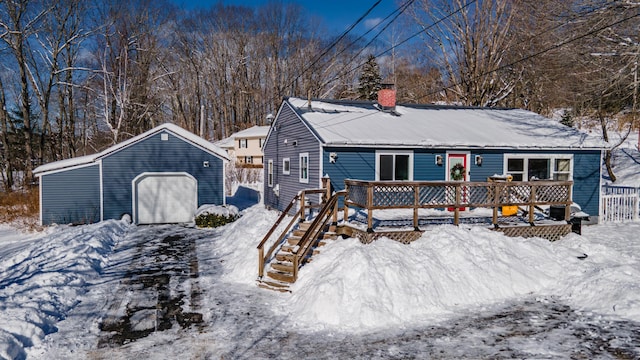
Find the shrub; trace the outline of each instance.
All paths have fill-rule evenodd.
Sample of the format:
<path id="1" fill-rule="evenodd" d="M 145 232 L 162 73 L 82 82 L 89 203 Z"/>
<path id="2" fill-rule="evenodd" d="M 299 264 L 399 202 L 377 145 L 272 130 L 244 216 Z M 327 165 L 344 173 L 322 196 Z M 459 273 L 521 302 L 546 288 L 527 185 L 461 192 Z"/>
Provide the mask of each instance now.
<path id="1" fill-rule="evenodd" d="M 213 228 L 225 225 L 234 221 L 239 217 L 236 215 L 232 215 L 210 214 L 202 214 L 196 217 L 195 222 L 198 227 L 206 227 Z"/>
<path id="2" fill-rule="evenodd" d="M 195 222 L 196 226 L 201 227 L 215 228 L 232 222 L 238 219 L 239 216 L 237 208 L 233 206 L 228 207 L 216 206 L 204 206 L 196 213 Z"/>

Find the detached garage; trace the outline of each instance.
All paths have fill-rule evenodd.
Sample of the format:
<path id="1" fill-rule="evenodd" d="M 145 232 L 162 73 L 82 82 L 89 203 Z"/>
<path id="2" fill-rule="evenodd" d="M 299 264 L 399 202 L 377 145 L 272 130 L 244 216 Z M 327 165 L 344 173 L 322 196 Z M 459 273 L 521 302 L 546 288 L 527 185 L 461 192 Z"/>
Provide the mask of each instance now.
<path id="1" fill-rule="evenodd" d="M 225 151 L 205 140 L 173 124 L 165 124 L 107 149 L 97 154 L 60 161 L 43 165 L 34 170 L 40 185 L 40 220 L 43 225 L 55 223 L 90 223 L 108 219 L 118 219 L 128 213 L 136 224 L 180 223 L 191 222 L 198 207 L 204 204 L 224 204 L 224 164 L 228 159 Z"/>

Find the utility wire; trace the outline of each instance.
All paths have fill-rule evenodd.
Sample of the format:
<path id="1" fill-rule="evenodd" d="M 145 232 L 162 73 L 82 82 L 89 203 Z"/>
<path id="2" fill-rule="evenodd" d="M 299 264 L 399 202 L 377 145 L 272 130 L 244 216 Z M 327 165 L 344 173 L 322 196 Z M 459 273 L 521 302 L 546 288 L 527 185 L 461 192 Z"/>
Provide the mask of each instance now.
<path id="1" fill-rule="evenodd" d="M 472 78 L 471 80 L 475 80 L 485 76 L 531 59 L 566 45 L 573 42 L 594 34 L 595 34 L 608 28 L 630 20 L 640 16 L 640 12 L 627 17 L 606 25 L 594 29 L 582 34 L 561 42 L 549 47 L 533 53 L 507 64 L 499 66 L 496 68 L 485 72 Z M 450 89 L 461 84 L 459 81 L 448 86 L 439 89 L 423 96 L 420 99 L 436 94 L 444 90 Z"/>
<path id="2" fill-rule="evenodd" d="M 406 9 L 407 5 L 414 2 L 416 0 L 409 0 L 403 5 L 397 8 L 374 26 L 372 27 L 363 34 L 353 41 L 351 42 L 337 53 L 333 55 L 330 61 L 336 58 L 349 48 L 361 40 L 378 27 L 387 22 L 387 20 L 393 16 L 397 13 L 402 10 L 401 14 Z M 374 36 L 374 39 L 378 37 L 382 31 L 388 27 L 388 25 L 378 33 L 378 34 Z M 397 14 L 393 19 L 388 22 L 392 23 L 400 14 Z M 365 48 L 372 42 L 370 41 L 363 47 Z"/>
<path id="3" fill-rule="evenodd" d="M 385 50 L 373 56 L 377 58 L 404 44 L 419 35 L 429 30 L 445 20 L 458 13 L 477 1 L 478 0 L 471 0 L 471 1 L 462 6 L 455 11 L 450 13 L 446 16 L 437 20 L 437 21 L 430 25 L 413 34 L 400 42 Z M 364 62 L 346 71 L 341 72 L 326 82 L 325 84 L 328 84 L 342 76 L 346 75 L 364 66 L 367 62 Z"/>
<path id="4" fill-rule="evenodd" d="M 380 4 L 382 0 L 378 0 L 361 16 L 346 30 L 333 42 L 319 55 L 316 58 L 313 62 L 302 70 L 300 74 L 295 77 L 288 85 L 287 87 L 292 85 L 303 75 L 311 68 L 318 63 L 318 61 L 332 49 L 356 26 L 366 18 L 366 16 L 370 14 L 372 10 Z"/>

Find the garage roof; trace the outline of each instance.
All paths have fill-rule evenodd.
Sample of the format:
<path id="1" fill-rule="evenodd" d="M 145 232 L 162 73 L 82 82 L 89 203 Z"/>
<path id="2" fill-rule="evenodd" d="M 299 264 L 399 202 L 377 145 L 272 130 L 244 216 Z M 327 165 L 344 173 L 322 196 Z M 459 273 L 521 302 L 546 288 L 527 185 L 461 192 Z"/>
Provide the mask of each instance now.
<path id="1" fill-rule="evenodd" d="M 210 142 L 174 124 L 166 123 L 152 129 L 108 148 L 99 153 L 57 161 L 39 166 L 34 171 L 34 175 L 40 176 L 48 172 L 91 164 L 96 161 L 119 151 L 151 136 L 163 131 L 167 131 L 184 140 L 224 160 L 228 161 L 229 159 L 224 150 Z"/>

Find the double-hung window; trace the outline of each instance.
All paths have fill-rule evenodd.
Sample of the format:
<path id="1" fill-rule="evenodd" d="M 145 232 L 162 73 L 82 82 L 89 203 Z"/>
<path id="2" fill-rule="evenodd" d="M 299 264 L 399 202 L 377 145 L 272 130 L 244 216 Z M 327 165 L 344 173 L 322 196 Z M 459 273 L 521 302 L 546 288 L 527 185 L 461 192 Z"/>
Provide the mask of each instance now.
<path id="1" fill-rule="evenodd" d="M 413 180 L 413 152 L 409 151 L 376 151 L 376 180 L 383 181 L 392 181 Z"/>
<path id="2" fill-rule="evenodd" d="M 544 180 L 551 180 L 566 181 L 572 179 L 572 155 L 552 155 L 530 154 L 525 155 L 521 154 L 505 154 L 505 172 L 513 176 L 513 181 Z"/>
<path id="3" fill-rule="evenodd" d="M 245 138 L 241 138 L 243 139 L 239 139 L 239 148 L 245 148 L 249 147 L 247 145 L 247 139 Z"/>
<path id="4" fill-rule="evenodd" d="M 300 153 L 299 156 L 299 182 L 304 183 L 308 183 L 309 181 L 309 154 L 307 153 Z"/>
<path id="5" fill-rule="evenodd" d="M 267 170 L 267 182 L 269 187 L 273 187 L 274 180 L 273 173 L 273 160 L 269 159 L 268 161 Z"/>

